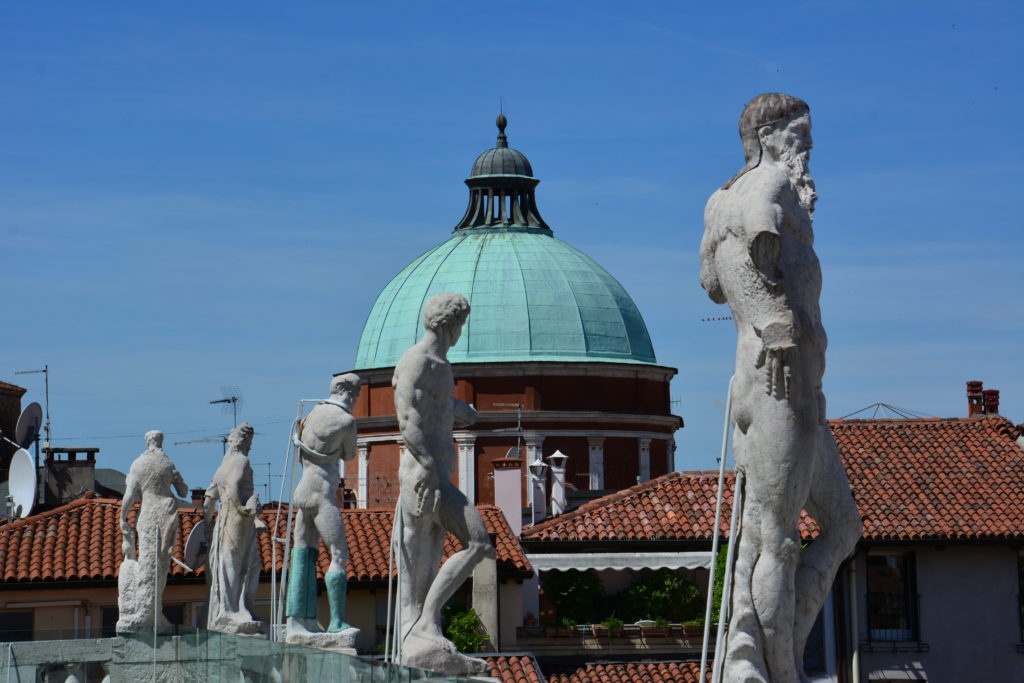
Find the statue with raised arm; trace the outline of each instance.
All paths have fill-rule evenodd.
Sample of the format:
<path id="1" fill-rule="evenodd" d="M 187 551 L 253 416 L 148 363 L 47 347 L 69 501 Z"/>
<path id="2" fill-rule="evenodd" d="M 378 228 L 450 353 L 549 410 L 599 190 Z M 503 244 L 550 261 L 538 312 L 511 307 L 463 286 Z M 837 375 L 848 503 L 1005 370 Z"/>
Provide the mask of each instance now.
<path id="1" fill-rule="evenodd" d="M 352 648 L 360 629 L 351 626 L 344 620 L 347 588 L 346 567 L 347 547 L 343 521 L 335 496 L 341 480 L 340 463 L 354 458 L 357 453 L 356 421 L 351 412 L 360 390 L 360 377 L 349 373 L 334 377 L 330 386 L 330 397 L 319 402 L 303 420 L 295 437 L 302 469 L 301 478 L 292 495 L 292 504 L 296 512 L 288 580 L 286 640 L 290 643 L 329 648 Z M 321 537 L 330 551 L 331 561 L 324 578 L 330 609 L 330 620 L 325 634 L 317 622 L 316 583 L 316 564 Z"/>
<path id="2" fill-rule="evenodd" d="M 250 423 L 241 423 L 233 429 L 228 437 L 226 453 L 206 492 L 204 500 L 204 519 L 213 536 L 207 566 L 210 589 L 206 629 L 230 633 L 247 634 L 260 633 L 265 625 L 253 616 L 253 599 L 258 585 L 261 566 L 257 542 L 257 532 L 267 532 L 266 524 L 259 518 L 260 502 L 254 491 L 253 471 L 248 457 L 255 431 Z M 221 507 L 215 518 L 214 513 L 218 500 Z"/>
<path id="3" fill-rule="evenodd" d="M 475 421 L 476 410 L 453 397 L 454 380 L 446 352 L 457 343 L 470 309 L 468 301 L 460 294 L 442 293 L 431 298 L 423 309 L 424 334 L 421 340 L 405 352 L 394 370 L 393 383 L 397 418 L 405 446 L 400 459 L 399 512 L 401 519 L 401 664 L 456 675 L 484 673 L 488 668 L 485 661 L 462 655 L 441 632 L 441 609 L 484 557 L 494 558 L 494 550 L 479 512 L 450 480 L 456 459 L 452 424 L 468 425 Z M 446 532 L 456 537 L 464 548 L 453 555 L 439 569 Z"/>
<path id="4" fill-rule="evenodd" d="M 826 420 L 822 381 L 827 341 L 820 314 L 821 269 L 813 247 L 812 215 L 817 195 L 807 165 L 812 144 L 809 108 L 801 99 L 773 92 L 755 97 L 744 109 L 739 126 L 747 164 L 708 200 L 705 212 L 705 230 L 701 248 L 701 284 L 714 302 L 729 304 L 738 334 L 732 401 L 735 463 L 744 476 L 742 520 L 739 528 L 732 605 L 724 663 L 724 681 L 787 683 L 805 680 L 802 663 L 804 646 L 840 564 L 852 551 L 861 531 L 861 523 L 837 449 Z M 796 525 L 802 508 L 820 524 L 822 534 L 802 552 Z"/>
<path id="5" fill-rule="evenodd" d="M 149 448 L 132 463 L 126 479 L 126 491 L 122 501 L 119 519 L 123 538 L 122 545 L 123 558 L 118 575 L 118 598 L 119 618 L 115 628 L 118 633 L 152 632 L 155 625 L 160 633 L 172 632 L 173 626 L 162 613 L 162 597 L 179 526 L 176 498 L 169 493 L 172 487 L 181 498 L 188 494 L 188 488 L 174 465 L 162 449 L 163 433 L 155 430 L 146 433 L 145 438 Z M 135 502 L 140 502 L 135 529 L 129 524 L 129 514 Z"/>

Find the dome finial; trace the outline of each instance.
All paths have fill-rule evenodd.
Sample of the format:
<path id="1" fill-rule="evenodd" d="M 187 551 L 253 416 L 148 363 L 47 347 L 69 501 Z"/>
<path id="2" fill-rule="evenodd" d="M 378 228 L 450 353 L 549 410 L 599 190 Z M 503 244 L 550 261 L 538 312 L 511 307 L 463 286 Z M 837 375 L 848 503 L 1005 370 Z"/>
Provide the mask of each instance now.
<path id="1" fill-rule="evenodd" d="M 507 119 L 503 112 L 497 116 L 496 122 L 499 132 L 496 147 L 501 148 L 507 148 L 508 146 L 507 138 L 505 134 L 505 129 L 508 123 Z"/>

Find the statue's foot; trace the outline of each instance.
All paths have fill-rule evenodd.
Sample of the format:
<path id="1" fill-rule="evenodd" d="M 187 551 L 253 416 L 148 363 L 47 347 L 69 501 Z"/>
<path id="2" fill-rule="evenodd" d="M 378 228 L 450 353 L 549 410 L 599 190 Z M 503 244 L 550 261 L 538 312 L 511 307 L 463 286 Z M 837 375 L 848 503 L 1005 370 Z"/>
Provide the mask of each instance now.
<path id="1" fill-rule="evenodd" d="M 289 635 L 293 634 L 302 635 L 314 634 L 324 632 L 315 619 L 299 617 L 288 617 L 286 624 L 286 631 Z"/>
<path id="2" fill-rule="evenodd" d="M 285 641 L 290 644 L 342 652 L 349 654 L 355 654 L 354 646 L 356 638 L 360 632 L 360 629 L 346 625 L 346 629 L 336 632 L 324 632 L 318 625 L 315 620 L 297 617 L 289 617 L 286 626 Z"/>
<path id="3" fill-rule="evenodd" d="M 484 660 L 467 656 L 460 653 L 450 641 L 443 637 L 440 638 L 425 634 L 422 630 L 415 630 L 407 635 L 402 643 L 401 657 L 402 665 L 434 671 L 453 676 L 471 676 L 484 674 L 490 671 L 490 667 Z"/>
<path id="4" fill-rule="evenodd" d="M 249 635 L 262 633 L 265 626 L 263 622 L 242 617 L 231 618 L 227 617 L 220 617 L 209 629 L 226 633 Z"/>

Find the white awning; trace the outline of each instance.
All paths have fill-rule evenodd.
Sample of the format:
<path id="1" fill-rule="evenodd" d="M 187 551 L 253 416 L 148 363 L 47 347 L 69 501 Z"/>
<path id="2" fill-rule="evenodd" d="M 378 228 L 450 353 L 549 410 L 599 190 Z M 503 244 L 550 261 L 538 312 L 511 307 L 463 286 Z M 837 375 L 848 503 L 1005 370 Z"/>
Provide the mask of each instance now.
<path id="1" fill-rule="evenodd" d="M 710 552 L 626 552 L 616 553 L 612 552 L 592 553 L 544 553 L 528 554 L 529 561 L 537 571 L 563 570 L 576 569 L 582 570 L 591 569 L 599 570 L 656 569 L 664 568 L 675 569 L 710 569 L 712 560 Z"/>

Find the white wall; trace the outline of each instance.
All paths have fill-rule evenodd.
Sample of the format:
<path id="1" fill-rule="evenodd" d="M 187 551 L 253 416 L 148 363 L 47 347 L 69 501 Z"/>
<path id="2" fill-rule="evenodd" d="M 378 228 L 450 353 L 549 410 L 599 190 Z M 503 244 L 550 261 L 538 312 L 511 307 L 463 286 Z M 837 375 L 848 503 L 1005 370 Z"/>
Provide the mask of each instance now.
<path id="1" fill-rule="evenodd" d="M 1018 574 L 1017 551 L 1009 546 L 977 545 L 946 545 L 941 551 L 934 546 L 917 545 L 891 548 L 895 551 L 913 551 L 916 555 L 917 592 L 920 597 L 920 641 L 929 645 L 929 652 L 882 653 L 861 651 L 861 681 L 888 680 L 926 680 L 931 683 L 994 682 L 1024 681 L 1024 655 L 1017 652 L 1020 635 L 1018 608 Z M 858 596 L 858 622 L 861 641 L 867 640 L 866 566 L 864 553 L 857 556 Z"/>

